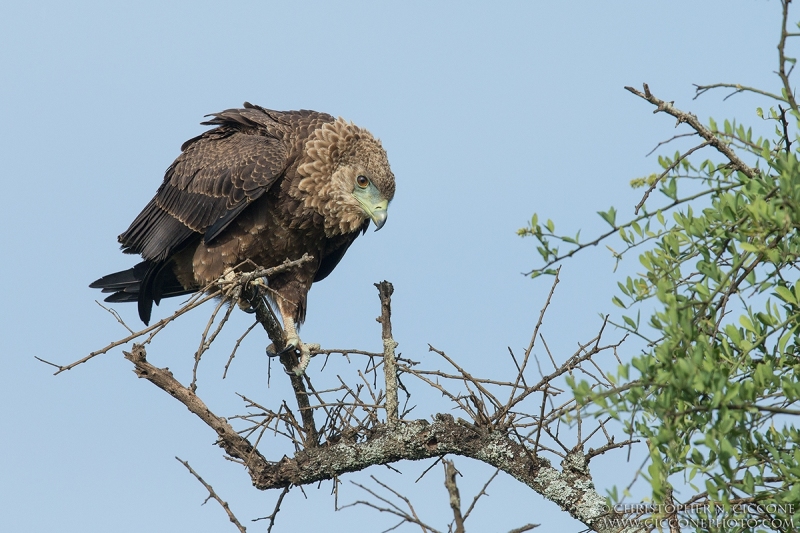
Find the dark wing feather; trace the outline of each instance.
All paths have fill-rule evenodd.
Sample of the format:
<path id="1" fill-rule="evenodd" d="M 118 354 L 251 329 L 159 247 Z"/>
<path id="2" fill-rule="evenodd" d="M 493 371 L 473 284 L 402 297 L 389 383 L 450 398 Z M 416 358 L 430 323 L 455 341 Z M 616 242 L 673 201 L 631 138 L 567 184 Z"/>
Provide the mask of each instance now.
<path id="1" fill-rule="evenodd" d="M 247 109 L 243 110 L 229 110 L 219 114 L 213 123 L 221 126 L 185 143 L 181 154 L 165 173 L 164 181 L 152 200 L 119 238 L 125 252 L 141 254 L 144 259 L 162 261 L 181 248 L 185 242 L 198 234 L 206 234 L 207 243 L 225 229 L 246 206 L 259 197 L 283 174 L 289 162 L 289 147 L 280 133 L 281 126 L 258 110 Z M 247 117 L 238 117 L 237 113 L 260 113 L 261 122 L 257 124 Z M 271 131 L 262 124 L 271 124 L 275 127 Z"/>
<path id="2" fill-rule="evenodd" d="M 363 235 L 369 227 L 370 221 L 368 218 L 364 223 L 359 232 L 352 233 L 341 237 L 342 241 L 334 248 L 323 255 L 321 259 L 319 267 L 312 282 L 317 282 L 323 280 L 331 273 L 341 260 L 350 246 L 359 235 Z"/>
<path id="3" fill-rule="evenodd" d="M 238 215 L 250 202 L 240 202 L 237 206 L 229 210 L 223 215 L 211 226 L 207 229 L 204 235 L 204 241 L 207 243 L 212 242 Z"/>
<path id="4" fill-rule="evenodd" d="M 183 143 L 181 154 L 167 170 L 162 184 L 154 197 L 119 239 L 125 252 L 142 254 L 144 261 L 131 269 L 106 276 L 94 282 L 91 286 L 112 293 L 105 301 L 138 301 L 140 318 L 147 324 L 150 320 L 152 305 L 162 298 L 195 292 L 197 287 L 184 287 L 176 276 L 172 255 L 203 237 L 207 243 L 218 237 L 247 206 L 266 192 L 283 176 L 304 148 L 304 142 L 313 131 L 324 123 L 333 121 L 333 116 L 308 110 L 281 112 L 268 110 L 245 102 L 244 109 L 231 109 L 216 114 L 204 124 L 217 127 Z M 347 241 L 341 249 L 333 247 L 318 279 L 327 275 L 341 258 L 351 241 Z"/>

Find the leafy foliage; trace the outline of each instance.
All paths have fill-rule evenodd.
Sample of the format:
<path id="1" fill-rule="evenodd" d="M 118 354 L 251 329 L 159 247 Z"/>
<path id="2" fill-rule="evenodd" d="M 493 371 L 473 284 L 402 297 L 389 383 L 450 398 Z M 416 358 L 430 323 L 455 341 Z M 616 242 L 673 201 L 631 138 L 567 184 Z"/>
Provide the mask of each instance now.
<path id="1" fill-rule="evenodd" d="M 545 265 L 530 272 L 531 277 L 552 273 L 556 264 L 588 247 L 618 237 L 622 243 L 621 251 L 611 251 L 618 261 L 635 252 L 643 271 L 620 282 L 613 303 L 625 310 L 618 325 L 646 342 L 645 350 L 618 369 L 611 388 L 602 391 L 584 382 L 571 382 L 576 396 L 598 415 L 612 416 L 621 421 L 630 433 L 647 439 L 651 458 L 643 475 L 650 483 L 654 502 L 675 508 L 683 516 L 703 516 L 710 519 L 702 531 L 796 530 L 788 523 L 800 524 L 800 433 L 796 423 L 800 414 L 800 246 L 800 114 L 788 79 L 794 60 L 783 55 L 786 38 L 798 35 L 786 32 L 787 3 L 783 4 L 784 18 L 780 49 L 781 96 L 737 85 L 729 88 L 757 93 L 776 100 L 776 107 L 756 110 L 758 117 L 776 124 L 773 138 L 754 138 L 752 130 L 735 121 L 694 126 L 691 116 L 652 96 L 646 86 L 644 93 L 631 90 L 688 125 L 704 142 L 689 150 L 659 157 L 661 172 L 631 181 L 631 186 L 648 188 L 635 217 L 622 223 L 614 206 L 598 215 L 612 228 L 591 242 L 557 234 L 554 223 L 541 224 L 537 215 L 518 234 L 534 238 Z M 712 156 L 695 163 L 693 152 L 717 147 Z M 759 520 L 723 522 L 713 520 L 717 514 Z M 744 508 L 736 504 L 761 504 Z M 698 95 L 709 89 L 698 86 Z"/>

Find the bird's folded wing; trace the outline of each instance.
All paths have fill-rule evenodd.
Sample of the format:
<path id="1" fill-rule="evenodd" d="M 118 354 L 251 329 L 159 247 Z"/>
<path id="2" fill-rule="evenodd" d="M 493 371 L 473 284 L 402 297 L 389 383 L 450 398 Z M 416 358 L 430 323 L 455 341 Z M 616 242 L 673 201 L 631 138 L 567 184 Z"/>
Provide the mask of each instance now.
<path id="1" fill-rule="evenodd" d="M 125 252 L 141 254 L 144 258 L 158 261 L 170 257 L 186 240 L 199 233 L 204 234 L 207 242 L 217 236 L 250 203 L 262 195 L 280 176 L 287 166 L 288 148 L 282 140 L 275 136 L 240 131 L 236 128 L 223 126 L 209 131 L 185 144 L 183 152 L 167 170 L 162 184 L 155 196 L 119 239 Z"/>

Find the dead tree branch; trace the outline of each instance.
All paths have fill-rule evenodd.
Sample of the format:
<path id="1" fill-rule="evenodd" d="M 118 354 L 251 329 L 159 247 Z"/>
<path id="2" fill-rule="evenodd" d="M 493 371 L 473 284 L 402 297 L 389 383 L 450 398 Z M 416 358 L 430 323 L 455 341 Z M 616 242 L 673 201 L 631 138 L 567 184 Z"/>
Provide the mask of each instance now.
<path id="1" fill-rule="evenodd" d="M 464 524 L 464 519 L 461 510 L 461 501 L 456 479 L 458 473 L 453 462 L 448 460 L 444 460 L 445 479 L 444 483 L 449 495 L 449 503 L 453 512 L 455 528 L 454 533 L 465 533 Z"/>
<path id="2" fill-rule="evenodd" d="M 239 283 L 242 288 L 242 296 L 255 311 L 256 319 L 263 327 L 272 342 L 272 351 L 269 347 L 266 352 L 280 353 L 280 361 L 289 376 L 303 423 L 304 433 L 303 443 L 309 447 L 318 445 L 319 438 L 303 377 L 297 375 L 292 371 L 299 365 L 299 359 L 295 351 L 284 352 L 285 344 L 285 338 L 283 330 L 274 313 L 267 303 L 258 285 L 251 283 L 254 279 L 259 279 L 268 273 L 268 269 L 263 269 L 244 275 Z M 298 266 L 313 259 L 309 254 L 304 254 L 302 258 L 293 262 L 286 261 L 284 265 Z"/>
<path id="3" fill-rule="evenodd" d="M 210 485 L 190 466 L 188 462 L 176 457 L 174 458 L 184 465 L 209 492 L 209 495 L 204 504 L 210 499 L 214 499 L 220 504 L 227 514 L 231 522 L 238 528 L 241 533 L 246 533 L 246 529 L 238 520 L 231 510 L 227 502 L 221 499 Z"/>
<path id="4" fill-rule="evenodd" d="M 301 451 L 293 458 L 285 457 L 277 463 L 266 465 L 253 480 L 258 489 L 282 488 L 288 486 L 314 483 L 364 469 L 372 465 L 393 463 L 402 460 L 419 460 L 449 454 L 472 458 L 494 466 L 509 474 L 557 504 L 574 517 L 600 532 L 614 531 L 604 526 L 603 521 L 606 516 L 605 499 L 597 493 L 586 468 L 574 455 L 570 457 L 569 468 L 560 471 L 552 466 L 548 460 L 530 455 L 523 445 L 501 432 L 488 432 L 462 420 L 457 421 L 450 415 L 438 414 L 432 424 L 423 420 L 405 421 L 393 429 L 384 426 L 376 429 L 370 439 L 363 443 L 345 443 Z"/>
<path id="5" fill-rule="evenodd" d="M 266 533 L 271 533 L 272 529 L 274 526 L 277 515 L 280 510 L 283 500 L 290 490 L 290 487 L 286 487 L 281 493 L 277 500 L 273 511 L 270 515 L 252 520 L 254 521 L 265 520 L 269 520 L 269 525 Z"/>
<path id="6" fill-rule="evenodd" d="M 382 337 L 384 348 L 384 369 L 386 388 L 386 414 L 387 424 L 394 426 L 398 421 L 398 391 L 397 364 L 395 354 L 395 349 L 398 344 L 392 337 L 391 316 L 391 299 L 394 289 L 391 283 L 384 281 L 374 285 L 378 288 L 381 304 L 381 316 L 376 319 L 382 325 Z"/>
<path id="7" fill-rule="evenodd" d="M 600 532 L 613 531 L 602 526 L 606 516 L 605 499 L 597 493 L 583 461 L 576 454 L 570 455 L 562 472 L 554 468 L 548 460 L 534 456 L 521 444 L 502 432 L 491 432 L 448 415 L 437 415 L 432 424 L 422 420 L 403 422 L 393 428 L 382 426 L 375 428 L 367 442 L 343 442 L 323 447 L 307 447 L 292 458 L 286 457 L 275 463 L 267 461 L 247 440 L 243 438 L 223 419 L 214 415 L 192 391 L 178 382 L 168 370 L 157 368 L 147 362 L 144 347 L 136 344 L 133 350 L 124 354 L 136 367 L 137 375 L 148 380 L 180 401 L 217 432 L 219 445 L 231 456 L 240 459 L 247 469 L 256 488 L 263 490 L 316 483 L 375 465 L 392 463 L 402 460 L 418 460 L 450 454 L 473 458 L 499 468 L 554 502 L 574 517 Z"/>
<path id="8" fill-rule="evenodd" d="M 192 412 L 216 432 L 218 436 L 218 445 L 223 448 L 228 455 L 242 461 L 251 473 L 257 472 L 264 468 L 268 463 L 264 457 L 245 439 L 240 436 L 224 418 L 216 416 L 194 392 L 177 381 L 169 370 L 155 367 L 146 360 L 146 352 L 144 346 L 135 343 L 131 352 L 123 352 L 125 358 L 133 363 L 138 377 L 146 379 L 169 394 L 182 403 Z"/>
<path id="9" fill-rule="evenodd" d="M 562 381 L 575 370 L 583 372 L 605 387 L 588 369 L 603 351 L 615 351 L 619 344 L 601 345 L 605 321 L 597 336 L 559 363 L 559 357 L 543 345 L 555 369 L 550 373 L 531 380 L 533 350 L 553 289 L 548 297 L 522 361 L 515 360 L 511 380 L 481 379 L 444 352 L 431 347 L 454 371 L 420 369 L 415 362 L 395 356 L 396 341 L 392 338 L 391 317 L 392 284 L 385 282 L 376 284 L 380 295 L 383 354 L 356 350 L 314 350 L 318 354 L 363 354 L 371 359 L 355 381 L 337 376 L 339 384 L 317 391 L 308 376 L 298 376 L 291 371 L 297 366 L 297 353 L 281 354 L 281 362 L 290 378 L 298 408 L 293 411 L 284 399 L 279 408 L 268 408 L 242 395 L 249 413 L 229 418 L 244 427 L 237 430 L 227 420 L 213 413 L 197 394 L 193 382 L 187 386 L 177 381 L 169 370 L 148 363 L 144 344 L 135 344 L 124 356 L 134 364 L 136 373 L 174 397 L 217 433 L 217 443 L 229 457 L 244 466 L 257 490 L 281 489 L 283 496 L 288 488 L 339 479 L 345 474 L 404 460 L 440 459 L 448 454 L 471 458 L 488 464 L 514 477 L 597 532 L 614 532 L 613 519 L 618 516 L 606 508 L 605 499 L 596 492 L 588 467 L 591 457 L 631 442 L 616 442 L 602 425 L 588 429 L 583 440 L 578 429 L 578 443 L 566 444 L 560 430 L 561 424 L 577 419 L 580 408 L 572 398 L 557 403 L 552 400 L 566 389 Z M 220 281 L 217 291 L 228 301 L 246 301 L 273 343 L 272 352 L 281 352 L 284 341 L 283 329 L 263 296 L 265 287 L 256 281 L 264 269 L 230 276 Z M 445 414 L 435 414 L 432 421 L 402 419 L 398 404 L 399 372 L 413 375 L 442 394 L 466 413 L 467 421 Z M 446 480 L 456 532 L 465 532 L 464 523 L 494 475 L 463 514 L 452 462 L 445 461 Z M 265 435 L 288 439 L 295 451 L 292 455 L 269 461 L 258 448 Z M 219 305 L 205 327 L 191 375 L 196 376 L 199 354 L 208 349 L 228 317 L 212 328 Z M 366 504 L 374 508 L 394 514 L 431 531 L 412 511 Z M 380 361 L 384 366 L 385 393 L 376 386 Z M 584 445 L 605 435 L 605 440 L 584 453 Z M 561 459 L 560 469 L 540 454 L 551 454 Z M 305 257 L 277 268 L 289 268 L 309 258 Z M 282 498 L 278 500 L 275 511 L 269 518 L 271 529 Z M 380 409 L 386 410 L 386 422 L 381 423 Z M 321 413 L 318 426 L 314 414 Z M 521 531 L 535 527 L 529 523 Z"/>

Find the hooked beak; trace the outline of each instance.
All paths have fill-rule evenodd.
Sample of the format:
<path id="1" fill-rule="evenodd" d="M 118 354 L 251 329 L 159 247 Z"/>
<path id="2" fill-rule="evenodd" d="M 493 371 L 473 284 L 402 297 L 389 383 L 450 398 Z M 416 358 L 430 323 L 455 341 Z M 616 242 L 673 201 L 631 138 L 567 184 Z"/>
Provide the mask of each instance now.
<path id="1" fill-rule="evenodd" d="M 369 210 L 369 214 L 371 219 L 374 223 L 376 227 L 376 231 L 380 230 L 384 225 L 387 219 L 388 215 L 388 201 L 384 200 L 379 203 Z"/>
<path id="2" fill-rule="evenodd" d="M 352 193 L 354 197 L 362 209 L 365 215 L 373 221 L 376 227 L 376 231 L 381 229 L 385 223 L 388 215 L 388 207 L 389 201 L 381 196 L 377 188 L 371 182 L 369 185 L 364 187 L 356 185 Z"/>

